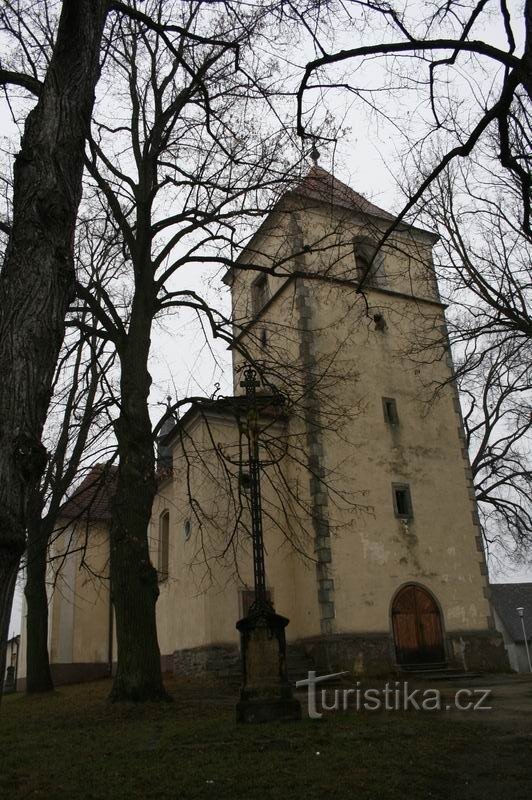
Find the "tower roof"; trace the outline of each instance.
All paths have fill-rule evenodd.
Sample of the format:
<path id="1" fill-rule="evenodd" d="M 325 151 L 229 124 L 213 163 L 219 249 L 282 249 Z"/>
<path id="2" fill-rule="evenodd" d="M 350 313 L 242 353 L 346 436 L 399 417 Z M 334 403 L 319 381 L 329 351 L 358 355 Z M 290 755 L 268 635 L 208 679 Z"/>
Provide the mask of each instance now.
<path id="1" fill-rule="evenodd" d="M 253 245 L 270 215 L 277 208 L 284 198 L 293 196 L 339 208 L 343 208 L 361 215 L 380 219 L 389 223 L 396 220 L 396 216 L 374 204 L 321 167 L 314 165 L 305 176 L 282 194 L 254 234 L 237 259 L 234 266 L 238 268 L 238 262 L 249 247 Z M 405 222 L 400 222 L 398 229 L 415 231 L 427 235 L 436 241 L 438 237 L 432 232 Z M 233 267 L 229 267 L 223 278 L 223 283 L 229 283 Z"/>
<path id="2" fill-rule="evenodd" d="M 392 221 L 396 218 L 393 215 L 370 202 L 360 194 L 319 166 L 314 165 L 304 178 L 290 191 L 309 199 L 349 209 L 364 214 Z"/>

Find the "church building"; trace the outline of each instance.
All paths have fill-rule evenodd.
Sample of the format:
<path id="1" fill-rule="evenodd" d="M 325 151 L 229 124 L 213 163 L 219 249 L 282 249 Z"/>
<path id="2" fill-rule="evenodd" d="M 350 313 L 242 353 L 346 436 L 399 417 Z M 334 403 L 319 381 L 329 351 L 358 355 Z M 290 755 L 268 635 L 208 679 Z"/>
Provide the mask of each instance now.
<path id="1" fill-rule="evenodd" d="M 507 669 L 505 647 L 492 619 L 486 565 L 441 302 L 432 263 L 435 234 L 397 220 L 316 165 L 279 200 L 224 278 L 232 300 L 233 394 L 194 402 L 182 417 L 166 424 L 159 441 L 159 486 L 149 531 L 153 560 L 159 570 L 158 633 L 164 668 L 180 674 L 228 674 L 239 669 L 237 624 L 254 600 L 247 448 L 251 429 L 259 439 L 267 589 L 276 611 L 291 620 L 285 632 L 290 648 L 317 669 L 376 676 L 423 666 L 469 670 Z M 101 499 L 80 510 L 92 476 L 63 508 L 65 531 L 55 547 L 65 550 L 51 603 L 50 654 L 54 672 L 66 681 L 105 674 L 117 657 L 108 587 L 109 508 Z M 251 362 L 256 372 L 256 403 L 250 405 L 242 385 L 243 367 Z M 71 547 L 78 537 L 86 537 L 85 548 Z M 105 492 L 111 493 L 112 473 L 108 473 Z M 78 568 L 82 553 L 89 570 Z"/>

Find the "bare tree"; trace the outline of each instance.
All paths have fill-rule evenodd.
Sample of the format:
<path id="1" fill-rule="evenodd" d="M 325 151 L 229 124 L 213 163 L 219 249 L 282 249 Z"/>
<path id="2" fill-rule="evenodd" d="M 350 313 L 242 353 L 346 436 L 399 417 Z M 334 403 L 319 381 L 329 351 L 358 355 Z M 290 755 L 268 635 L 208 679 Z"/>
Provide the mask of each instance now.
<path id="1" fill-rule="evenodd" d="M 530 352 L 522 352 L 512 343 L 499 342 L 485 349 L 482 359 L 478 359 L 476 367 L 464 360 L 460 365 L 458 383 L 461 394 L 467 443 L 470 455 L 476 497 L 488 552 L 504 552 L 516 561 L 529 559 L 532 543 L 532 466 L 530 458 L 531 428 L 531 393 Z"/>
<path id="2" fill-rule="evenodd" d="M 38 482 L 46 461 L 41 435 L 49 402 L 55 367 L 63 338 L 66 311 L 73 296 L 74 274 L 72 250 L 76 215 L 80 199 L 84 148 L 99 70 L 101 38 L 108 8 L 106 0 L 93 2 L 69 2 L 63 3 L 53 46 L 51 40 L 48 60 L 36 62 L 29 57 L 29 74 L 3 68 L 0 73 L 1 84 L 20 86 L 38 95 L 38 102 L 28 115 L 14 173 L 12 219 L 3 226 L 9 237 L 0 279 L 0 370 L 3 376 L 0 398 L 0 636 L 4 643 L 10 615 L 15 578 L 25 545 L 28 491 Z M 17 5 L 5 4 L 0 17 L 3 31 L 19 33 L 21 46 L 26 34 L 25 23 L 21 16 L 25 9 Z"/>
<path id="3" fill-rule="evenodd" d="M 113 417 L 118 403 L 112 388 L 112 372 L 116 354 L 97 332 L 97 322 L 82 305 L 78 310 L 72 310 L 67 318 L 68 332 L 62 347 L 62 354 L 57 366 L 52 399 L 47 417 L 44 442 L 48 453 L 46 468 L 38 487 L 32 488 L 29 499 L 27 530 L 27 548 L 24 562 L 26 579 L 25 592 L 27 611 L 26 621 L 27 635 L 27 692 L 41 692 L 53 689 L 48 650 L 48 607 L 47 574 L 49 549 L 55 538 L 61 534 L 58 524 L 62 505 L 71 491 L 94 462 L 107 461 L 114 452 Z M 89 232 L 86 220 L 79 226 L 84 230 L 78 236 L 76 261 L 79 273 L 98 274 L 102 287 L 116 269 L 116 237 L 109 238 L 103 226 L 92 218 Z"/>
<path id="4" fill-rule="evenodd" d="M 298 91 L 298 130 L 303 139 L 317 137 L 306 117 L 306 98 L 317 91 L 322 104 L 331 88 L 347 92 L 372 109 L 375 114 L 393 122 L 397 133 L 404 134 L 407 149 L 425 156 L 422 177 L 416 181 L 402 210 L 381 238 L 383 242 L 425 194 L 433 181 L 456 159 L 470 156 L 491 135 L 497 136 L 499 164 L 511 174 L 519 187 L 522 229 L 530 235 L 530 102 L 532 98 L 532 1 L 526 0 L 523 9 L 516 12 L 503 0 L 498 9 L 496 21 L 487 0 L 460 3 L 452 1 L 425 7 L 415 5 L 403 12 L 388 2 L 364 2 L 335 6 L 336 29 L 348 30 L 361 41 L 355 46 L 336 49 L 331 29 L 315 28 L 314 41 L 319 56 L 307 64 Z M 406 99 L 409 93 L 415 93 L 416 112 L 405 102 L 406 114 L 401 113 L 395 98 Z M 329 4 L 315 3 L 317 14 L 331 13 Z M 491 29 L 495 44 L 476 37 Z M 300 17 L 298 3 L 289 3 L 293 16 Z M 438 156 L 429 146 L 432 140 L 439 141 Z M 506 40 L 505 46 L 498 45 L 498 39 Z M 365 69 L 372 64 L 372 76 Z"/>
<path id="5" fill-rule="evenodd" d="M 467 444 L 470 455 L 474 484 L 487 546 L 495 544 L 513 557 L 529 557 L 532 540 L 532 506 L 530 502 L 532 471 L 530 460 L 532 321 L 530 317 L 532 240 L 521 227 L 520 186 L 511 175 L 500 169 L 494 152 L 485 148 L 481 162 L 475 159 L 446 173 L 433 183 L 428 194 L 425 215 L 436 225 L 440 238 L 436 254 L 436 266 L 445 298 L 451 302 L 448 327 L 449 341 L 454 353 L 456 379 L 461 397 Z"/>
<path id="6" fill-rule="evenodd" d="M 46 0 L 36 3 L 7 0 L 0 13 L 0 26 L 8 41 L 8 56 L 0 69 L 0 84 L 37 95 L 36 106 L 26 115 L 20 148 L 15 163 L 11 220 L 2 221 L 2 229 L 9 237 L 0 279 L 0 367 L 3 377 L 0 393 L 0 641 L 6 640 L 16 573 L 24 549 L 28 490 L 37 483 L 47 461 L 41 435 L 51 394 L 54 372 L 63 338 L 66 312 L 74 296 L 73 244 L 76 217 L 80 200 L 85 147 L 102 59 L 102 38 L 106 22 L 112 38 L 112 29 L 124 15 L 158 31 L 161 47 L 171 45 L 160 17 L 148 17 L 134 2 L 64 0 L 55 16 L 56 6 Z M 173 5 L 164 19 L 169 22 L 169 34 L 218 47 L 218 39 L 191 32 L 172 22 Z"/>

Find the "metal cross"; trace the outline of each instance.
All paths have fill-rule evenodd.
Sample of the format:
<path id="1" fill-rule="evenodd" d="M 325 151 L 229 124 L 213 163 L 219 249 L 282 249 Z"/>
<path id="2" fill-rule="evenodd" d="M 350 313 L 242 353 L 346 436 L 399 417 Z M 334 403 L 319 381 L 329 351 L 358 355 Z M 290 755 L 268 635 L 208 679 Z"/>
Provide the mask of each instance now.
<path id="1" fill-rule="evenodd" d="M 243 372 L 244 379 L 240 385 L 246 390 L 247 410 L 248 464 L 249 462 L 251 524 L 253 551 L 254 581 L 255 599 L 250 610 L 256 611 L 273 608 L 267 598 L 266 589 L 264 546 L 263 538 L 260 476 L 259 425 L 256 397 L 256 389 L 260 384 L 256 377 L 257 372 L 249 365 Z"/>

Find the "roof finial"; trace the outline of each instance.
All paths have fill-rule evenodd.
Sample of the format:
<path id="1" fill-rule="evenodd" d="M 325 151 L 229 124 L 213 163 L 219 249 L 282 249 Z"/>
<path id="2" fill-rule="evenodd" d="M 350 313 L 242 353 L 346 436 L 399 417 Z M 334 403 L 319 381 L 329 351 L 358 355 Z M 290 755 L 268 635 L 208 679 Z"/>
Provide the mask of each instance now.
<path id="1" fill-rule="evenodd" d="M 172 397 L 169 393 L 166 397 L 167 404 L 167 408 L 168 412 L 171 408 L 172 404 Z"/>
<path id="2" fill-rule="evenodd" d="M 310 153 L 310 157 L 312 160 L 314 164 L 314 166 L 318 166 L 318 161 L 320 157 L 320 153 L 316 146 L 315 142 L 314 142 Z"/>

